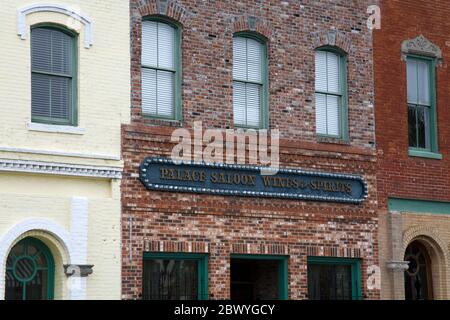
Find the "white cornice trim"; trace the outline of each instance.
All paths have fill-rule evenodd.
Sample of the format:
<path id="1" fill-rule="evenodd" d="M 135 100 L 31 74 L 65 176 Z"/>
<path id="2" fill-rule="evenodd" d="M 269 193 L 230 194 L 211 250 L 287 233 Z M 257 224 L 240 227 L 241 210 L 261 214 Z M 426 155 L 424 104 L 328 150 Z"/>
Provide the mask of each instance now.
<path id="1" fill-rule="evenodd" d="M 67 164 L 63 163 L 42 162 L 21 160 L 0 159 L 0 172 L 20 172 L 44 174 L 61 175 L 68 176 L 87 177 L 113 179 L 121 179 L 122 175 L 122 168 L 111 167 L 91 166 Z"/>
<path id="2" fill-rule="evenodd" d="M 64 5 L 58 4 L 50 4 L 33 4 L 20 8 L 18 11 L 17 24 L 18 22 L 18 34 L 22 40 L 25 40 L 27 36 L 27 31 L 26 16 L 33 13 L 40 12 L 51 12 L 60 13 L 68 16 L 82 23 L 85 27 L 85 31 L 84 48 L 89 49 L 93 44 L 93 22 L 88 16 L 84 15 L 73 8 Z"/>
<path id="3" fill-rule="evenodd" d="M 0 152 L 7 152 L 27 154 L 47 155 L 52 156 L 70 157 L 79 158 L 91 159 L 108 160 L 120 161 L 122 159 L 118 156 L 107 155 L 97 154 L 89 154 L 77 153 L 65 152 L 46 150 L 40 150 L 23 148 L 5 147 L 0 146 Z"/>

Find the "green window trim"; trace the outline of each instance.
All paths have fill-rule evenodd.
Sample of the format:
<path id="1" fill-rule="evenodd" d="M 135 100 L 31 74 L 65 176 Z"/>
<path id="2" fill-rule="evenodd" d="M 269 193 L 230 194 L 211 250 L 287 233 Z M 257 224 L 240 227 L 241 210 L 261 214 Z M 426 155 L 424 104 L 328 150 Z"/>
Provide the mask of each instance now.
<path id="1" fill-rule="evenodd" d="M 52 30 L 56 30 L 64 33 L 68 35 L 72 38 L 72 65 L 71 98 L 70 100 L 71 104 L 69 112 L 70 117 L 69 120 L 57 119 L 49 117 L 37 116 L 31 116 L 31 122 L 44 124 L 57 125 L 78 126 L 78 34 L 75 32 L 65 27 L 58 24 L 52 23 L 39 23 L 39 24 L 32 25 L 30 35 L 33 29 L 38 28 L 43 28 Z M 45 74 L 58 76 L 58 74 L 46 73 Z M 31 58 L 32 47 L 30 44 L 30 56 Z M 31 74 L 35 73 L 32 69 Z M 38 73 L 43 74 L 45 73 L 41 72 Z"/>
<path id="2" fill-rule="evenodd" d="M 340 48 L 332 46 L 323 46 L 316 49 L 315 51 L 321 51 L 330 52 L 336 54 L 340 57 L 340 80 L 342 85 L 341 90 L 341 95 L 340 120 L 339 118 L 340 126 L 340 135 L 332 135 L 322 134 L 316 133 L 316 137 L 320 139 L 321 138 L 338 140 L 344 142 L 349 142 L 349 118 L 348 120 L 349 114 L 348 107 L 349 103 L 348 92 L 348 54 Z M 315 94 L 320 93 L 326 93 L 326 92 L 315 91 Z"/>
<path id="3" fill-rule="evenodd" d="M 332 257 L 315 257 L 311 256 L 307 258 L 307 265 L 313 264 L 320 265 L 347 265 L 351 266 L 352 288 L 352 300 L 362 300 L 362 293 L 361 270 L 361 259 L 348 258 Z"/>
<path id="4" fill-rule="evenodd" d="M 209 293 L 208 292 L 208 260 L 209 256 L 208 254 L 186 253 L 180 253 L 144 252 L 143 256 L 143 260 L 151 260 L 155 259 L 168 260 L 189 260 L 198 261 L 198 300 L 208 300 Z"/>
<path id="5" fill-rule="evenodd" d="M 27 237 L 19 241 L 16 245 L 20 244 L 25 246 L 29 245 L 33 245 L 40 250 L 35 256 L 36 256 L 41 252 L 47 261 L 47 270 L 48 274 L 47 279 L 47 297 L 46 295 L 47 300 L 54 300 L 55 276 L 55 264 L 53 256 L 49 248 L 40 240 L 31 237 Z M 10 252 L 8 256 L 12 253 Z M 24 293 L 25 295 L 25 290 Z"/>
<path id="6" fill-rule="evenodd" d="M 256 32 L 248 31 L 241 31 L 233 34 L 233 38 L 238 37 L 247 38 L 252 39 L 257 41 L 263 45 L 263 56 L 261 60 L 262 62 L 262 91 L 261 98 L 260 121 L 260 125 L 256 126 L 237 124 L 233 122 L 235 128 L 248 129 L 268 129 L 269 125 L 269 70 L 268 39 Z M 233 78 L 233 82 L 235 81 Z"/>
<path id="7" fill-rule="evenodd" d="M 437 152 L 424 151 L 423 149 L 413 148 L 410 147 L 408 151 L 408 155 L 412 157 L 428 158 L 429 159 L 442 160 L 443 158 L 442 154 L 441 154 Z"/>
<path id="8" fill-rule="evenodd" d="M 141 112 L 144 119 L 151 119 L 171 121 L 175 121 L 177 122 L 182 121 L 183 116 L 182 113 L 182 50 L 181 46 L 182 40 L 182 26 L 176 21 L 168 17 L 161 15 L 155 15 L 153 16 L 142 17 L 142 21 L 151 21 L 163 23 L 167 24 L 173 27 L 175 31 L 174 57 L 175 59 L 175 70 L 163 70 L 165 69 L 151 67 L 141 64 L 141 68 L 151 68 L 156 70 L 169 71 L 175 71 L 174 96 L 174 117 L 167 116 L 150 114 Z"/>
<path id="9" fill-rule="evenodd" d="M 398 198 L 388 198 L 388 208 L 389 212 L 405 212 L 409 213 L 432 214 L 437 214 L 450 215 L 450 202 L 437 201 L 423 200 L 412 199 Z"/>
<path id="10" fill-rule="evenodd" d="M 288 300 L 289 295 L 288 288 L 288 264 L 289 256 L 268 255 L 250 254 L 231 254 L 229 259 L 252 260 L 266 260 L 275 261 L 279 262 L 278 276 L 279 286 L 279 300 Z"/>
<path id="11" fill-rule="evenodd" d="M 421 148 L 409 147 L 408 155 L 412 157 L 418 157 L 442 160 L 442 156 L 439 152 L 438 143 L 437 113 L 436 88 L 436 58 L 424 56 L 416 55 L 412 55 L 410 54 L 406 56 L 406 61 L 411 60 L 426 62 L 429 67 L 429 73 L 430 83 L 429 87 L 430 95 L 430 104 L 431 102 L 430 111 L 430 133 L 429 131 L 430 139 L 430 148 Z M 409 109 L 409 102 L 407 102 L 407 106 Z"/>

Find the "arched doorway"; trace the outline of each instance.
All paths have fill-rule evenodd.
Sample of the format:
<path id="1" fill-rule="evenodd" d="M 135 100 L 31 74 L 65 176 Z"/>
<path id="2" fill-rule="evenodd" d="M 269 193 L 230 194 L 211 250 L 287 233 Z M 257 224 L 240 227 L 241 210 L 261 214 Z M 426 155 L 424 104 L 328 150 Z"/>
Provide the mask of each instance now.
<path id="1" fill-rule="evenodd" d="M 54 287 L 54 259 L 48 247 L 41 241 L 35 238 L 29 237 L 18 242 L 11 250 L 7 258 L 6 271 L 5 296 L 5 300 L 49 300 L 53 299 Z"/>
<path id="2" fill-rule="evenodd" d="M 432 269 L 430 256 L 426 247 L 419 241 L 414 241 L 407 247 L 404 260 L 409 262 L 409 267 L 405 274 L 405 300 L 433 300 L 432 274 L 431 271 Z"/>

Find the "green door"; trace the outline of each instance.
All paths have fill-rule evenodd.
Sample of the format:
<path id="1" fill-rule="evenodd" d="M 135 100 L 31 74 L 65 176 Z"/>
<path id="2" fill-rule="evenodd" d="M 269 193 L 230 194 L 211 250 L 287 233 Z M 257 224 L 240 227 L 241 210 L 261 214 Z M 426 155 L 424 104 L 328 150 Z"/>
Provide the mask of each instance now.
<path id="1" fill-rule="evenodd" d="M 33 238 L 25 238 L 16 244 L 12 249 L 7 258 L 6 273 L 5 296 L 6 300 L 49 300 L 53 299 L 54 283 L 54 260 L 48 247 L 40 240 Z"/>

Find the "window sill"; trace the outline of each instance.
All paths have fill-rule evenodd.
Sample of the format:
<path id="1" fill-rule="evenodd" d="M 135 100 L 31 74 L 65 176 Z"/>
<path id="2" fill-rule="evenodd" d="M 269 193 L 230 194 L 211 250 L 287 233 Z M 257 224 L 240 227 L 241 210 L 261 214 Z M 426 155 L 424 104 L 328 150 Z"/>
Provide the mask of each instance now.
<path id="1" fill-rule="evenodd" d="M 68 134 L 81 135 L 85 134 L 85 130 L 86 129 L 77 127 L 61 125 L 55 125 L 36 123 L 31 122 L 27 124 L 28 131 L 33 131 L 41 132 L 54 133 L 59 133 Z"/>
<path id="2" fill-rule="evenodd" d="M 443 158 L 442 154 L 437 153 L 428 151 L 416 150 L 409 149 L 409 156 L 414 157 L 428 158 L 431 159 L 442 160 Z"/>
<path id="3" fill-rule="evenodd" d="M 350 141 L 341 137 L 336 136 L 318 135 L 316 137 L 316 141 L 319 143 L 321 143 L 336 144 L 341 145 L 350 145 Z"/>

